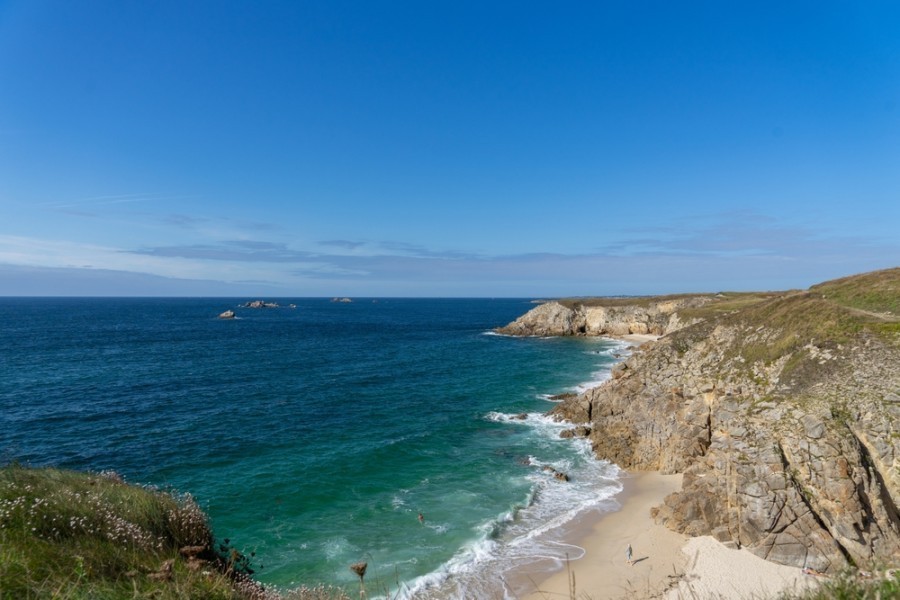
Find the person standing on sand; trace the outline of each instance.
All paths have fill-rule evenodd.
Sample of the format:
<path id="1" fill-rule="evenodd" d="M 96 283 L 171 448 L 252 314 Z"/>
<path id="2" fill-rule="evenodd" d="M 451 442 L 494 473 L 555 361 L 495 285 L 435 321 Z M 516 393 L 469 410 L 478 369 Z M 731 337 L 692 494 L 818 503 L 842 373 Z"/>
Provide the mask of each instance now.
<path id="1" fill-rule="evenodd" d="M 632 545 L 631 547 L 630 543 L 627 547 L 626 552 L 626 560 L 629 564 L 633 566 L 634 563 L 632 559 L 633 555 Z"/>

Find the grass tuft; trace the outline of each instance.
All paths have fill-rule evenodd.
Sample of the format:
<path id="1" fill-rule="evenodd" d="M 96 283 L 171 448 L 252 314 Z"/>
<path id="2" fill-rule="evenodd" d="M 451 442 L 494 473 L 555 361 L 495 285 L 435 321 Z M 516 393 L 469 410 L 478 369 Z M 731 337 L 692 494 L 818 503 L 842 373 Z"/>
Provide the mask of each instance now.
<path id="1" fill-rule="evenodd" d="M 834 577 L 823 580 L 819 587 L 799 595 L 781 595 L 780 600 L 789 600 L 793 598 L 797 600 L 883 600 L 900 598 L 900 570 L 889 569 L 879 574 L 850 570 L 841 573 Z"/>

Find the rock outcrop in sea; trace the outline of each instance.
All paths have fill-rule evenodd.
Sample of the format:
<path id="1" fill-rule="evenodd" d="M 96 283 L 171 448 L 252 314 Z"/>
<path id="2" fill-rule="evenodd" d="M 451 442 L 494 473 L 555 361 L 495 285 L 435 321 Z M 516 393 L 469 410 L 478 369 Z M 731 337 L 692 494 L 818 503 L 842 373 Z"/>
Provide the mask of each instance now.
<path id="1" fill-rule="evenodd" d="M 249 301 L 242 305 L 245 308 L 251 308 L 255 309 L 266 308 L 277 308 L 280 306 L 274 302 L 267 302 L 263 300 L 255 300 L 253 301 Z"/>
<path id="2" fill-rule="evenodd" d="M 823 283 L 804 291 L 758 294 L 722 294 L 649 299 L 546 303 L 500 331 L 517 335 L 623 335 L 629 333 L 653 333 L 664 337 L 644 345 L 614 369 L 611 381 L 558 404 L 550 413 L 590 428 L 588 435 L 596 455 L 628 469 L 683 473 L 683 487 L 654 512 L 656 518 L 674 530 L 691 535 L 709 535 L 778 563 L 832 573 L 848 564 L 859 566 L 896 561 L 900 554 L 900 267 Z"/>
<path id="3" fill-rule="evenodd" d="M 698 308 L 714 301 L 713 296 L 674 296 L 669 297 L 646 299 L 611 299 L 580 301 L 552 301 L 539 305 L 515 321 L 497 331 L 508 335 L 527 336 L 596 335 L 618 336 L 632 334 L 648 334 L 659 335 L 677 330 L 691 322 L 689 317 L 685 322 L 683 316 L 685 309 Z"/>

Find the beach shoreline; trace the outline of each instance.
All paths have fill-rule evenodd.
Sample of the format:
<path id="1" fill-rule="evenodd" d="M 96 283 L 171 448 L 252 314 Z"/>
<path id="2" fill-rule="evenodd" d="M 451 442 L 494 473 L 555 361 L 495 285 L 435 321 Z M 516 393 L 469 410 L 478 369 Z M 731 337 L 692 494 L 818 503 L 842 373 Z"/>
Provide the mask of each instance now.
<path id="1" fill-rule="evenodd" d="M 570 597 L 570 577 L 574 577 L 577 597 L 603 598 L 648 597 L 661 594 L 678 580 L 669 577 L 683 571 L 688 559 L 680 550 L 689 539 L 655 523 L 650 516 L 650 509 L 662 502 L 663 497 L 681 488 L 681 475 L 663 475 L 657 472 L 623 473 L 623 491 L 615 498 L 621 505 L 620 510 L 606 513 L 588 513 L 581 517 L 568 529 L 573 537 L 565 541 L 584 550 L 583 557 L 571 561 L 556 572 L 535 581 L 534 572 L 516 574 L 508 580 L 513 590 L 526 590 L 520 597 L 524 600 L 544 600 Z M 634 565 L 629 564 L 626 559 L 626 549 L 630 543 L 633 549 Z"/>
<path id="2" fill-rule="evenodd" d="M 632 343 L 633 345 L 640 346 L 644 344 L 644 343 L 657 341 L 662 336 L 650 334 L 628 334 L 620 336 L 614 337 L 611 339 L 616 339 Z"/>
<path id="3" fill-rule="evenodd" d="M 616 512 L 586 514 L 567 529 L 571 537 L 564 541 L 583 550 L 583 555 L 551 573 L 520 572 L 512 574 L 507 581 L 515 597 L 524 600 L 547 600 L 576 598 L 586 600 L 663 598 L 669 600 L 716 598 L 731 600 L 770 598 L 784 592 L 800 592 L 818 584 L 818 578 L 803 574 L 802 569 L 784 566 L 764 560 L 748 551 L 728 548 L 710 536 L 690 538 L 658 524 L 651 516 L 651 509 L 661 504 L 666 496 L 681 488 L 682 475 L 665 475 L 653 472 L 626 472 L 622 477 L 623 491 L 616 497 L 622 508 Z M 626 552 L 629 545 L 633 548 L 633 565 L 628 562 Z"/>

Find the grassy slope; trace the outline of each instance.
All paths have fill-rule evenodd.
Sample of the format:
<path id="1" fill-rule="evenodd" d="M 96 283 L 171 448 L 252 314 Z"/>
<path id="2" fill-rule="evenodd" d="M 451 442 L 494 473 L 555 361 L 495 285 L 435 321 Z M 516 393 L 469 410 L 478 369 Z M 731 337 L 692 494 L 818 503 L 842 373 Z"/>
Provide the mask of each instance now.
<path id="1" fill-rule="evenodd" d="M 559 300 L 565 306 L 646 306 L 659 302 L 693 298 L 702 296 L 710 301 L 700 306 L 682 308 L 677 312 L 684 321 L 698 319 L 709 321 L 721 319 L 730 324 L 753 324 L 782 329 L 784 337 L 774 343 L 765 343 L 766 348 L 750 349 L 750 360 L 757 358 L 756 354 L 769 360 L 794 349 L 794 345 L 801 340 L 825 344 L 841 343 L 864 331 L 878 335 L 889 341 L 896 341 L 900 328 L 900 267 L 837 279 L 812 286 L 808 291 L 762 292 L 723 292 L 716 294 L 695 294 L 626 298 L 580 298 Z"/>
<path id="2" fill-rule="evenodd" d="M 823 298 L 849 308 L 880 314 L 884 318 L 889 320 L 900 318 L 900 267 L 891 269 L 862 274 L 831 281 L 816 285 L 810 288 L 811 292 L 821 294 Z"/>
<path id="3" fill-rule="evenodd" d="M 233 587 L 231 579 L 215 568 L 215 564 L 196 561 L 192 570 L 178 549 L 187 546 L 211 547 L 212 537 L 203 513 L 189 497 L 178 498 L 168 494 L 125 484 L 115 477 L 50 469 L 29 469 L 16 466 L 0 468 L 0 599 L 52 598 L 157 598 L 161 599 L 192 598 L 229 600 L 242 597 Z M 172 560 L 171 574 L 163 565 Z"/>

